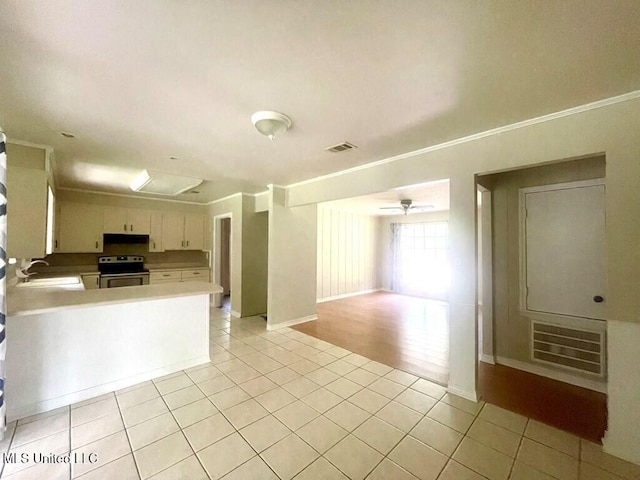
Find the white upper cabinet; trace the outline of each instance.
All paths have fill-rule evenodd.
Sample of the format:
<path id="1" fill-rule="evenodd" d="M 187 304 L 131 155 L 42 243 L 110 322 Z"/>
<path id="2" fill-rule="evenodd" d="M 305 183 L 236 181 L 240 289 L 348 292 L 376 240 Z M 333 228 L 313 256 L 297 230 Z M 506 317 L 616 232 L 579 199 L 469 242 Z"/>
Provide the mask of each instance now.
<path id="1" fill-rule="evenodd" d="M 204 216 L 195 214 L 185 214 L 184 231 L 185 248 L 191 250 L 202 250 L 204 246 Z"/>
<path id="2" fill-rule="evenodd" d="M 135 209 L 130 209 L 118 207 L 104 207 L 104 225 L 103 232 L 117 234 L 145 234 L 149 235 L 151 230 L 151 224 L 150 222 L 151 214 L 149 210 Z"/>
<path id="3" fill-rule="evenodd" d="M 45 245 L 47 222 L 47 171 L 9 165 L 7 171 L 7 252 L 9 257 L 18 258 L 40 258 L 45 256 Z"/>
<path id="4" fill-rule="evenodd" d="M 95 205 L 70 203 L 60 203 L 58 217 L 58 236 L 55 251 L 61 253 L 94 253 L 103 251 L 103 207 Z"/>
<path id="5" fill-rule="evenodd" d="M 166 213 L 163 215 L 162 228 L 162 245 L 164 250 L 180 250 L 184 248 L 184 214 Z"/>
<path id="6" fill-rule="evenodd" d="M 162 226 L 163 216 L 162 212 L 156 211 L 152 211 L 150 217 L 150 229 L 149 248 L 149 252 L 160 252 L 164 251 L 162 240 Z"/>
<path id="7" fill-rule="evenodd" d="M 196 214 L 188 214 L 166 213 L 163 215 L 162 230 L 162 246 L 163 250 L 202 250 L 204 243 L 204 216 Z"/>

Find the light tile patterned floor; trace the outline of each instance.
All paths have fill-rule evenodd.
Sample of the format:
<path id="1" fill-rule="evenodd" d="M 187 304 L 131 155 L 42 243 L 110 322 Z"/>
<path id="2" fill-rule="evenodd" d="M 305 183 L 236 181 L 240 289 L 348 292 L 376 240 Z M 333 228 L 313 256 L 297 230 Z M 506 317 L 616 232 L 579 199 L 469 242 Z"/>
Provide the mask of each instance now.
<path id="1" fill-rule="evenodd" d="M 447 393 L 443 387 L 389 367 L 288 328 L 267 332 L 262 317 L 230 320 L 228 310 L 211 309 L 211 363 L 183 371 L 13 423 L 0 445 L 0 454 L 26 454 L 31 461 L 6 463 L 1 477 L 6 480 L 43 479 L 123 480 L 132 479 L 239 479 L 344 479 L 535 480 L 539 479 L 580 480 L 628 480 L 640 478 L 640 467 L 604 454 L 599 446 L 489 404 L 473 403 Z M 33 453 L 71 454 L 85 463 L 33 463 Z"/>

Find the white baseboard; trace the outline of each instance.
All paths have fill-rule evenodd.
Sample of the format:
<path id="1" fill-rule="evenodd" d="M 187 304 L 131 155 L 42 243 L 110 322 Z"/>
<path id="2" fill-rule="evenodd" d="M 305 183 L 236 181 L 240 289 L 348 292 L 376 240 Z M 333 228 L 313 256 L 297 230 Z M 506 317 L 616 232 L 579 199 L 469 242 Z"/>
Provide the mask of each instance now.
<path id="1" fill-rule="evenodd" d="M 469 392 L 465 390 L 459 389 L 457 387 L 449 385 L 447 388 L 447 392 L 474 402 L 478 402 L 479 398 L 476 392 Z"/>
<path id="2" fill-rule="evenodd" d="M 280 328 L 287 327 L 310 321 L 317 320 L 319 316 L 315 315 L 311 315 L 294 319 L 288 321 L 280 322 L 276 324 L 269 324 L 267 321 L 267 330 L 269 331 L 276 330 Z"/>
<path id="3" fill-rule="evenodd" d="M 494 355 L 482 354 L 480 354 L 479 359 L 482 362 L 494 365 L 496 364 Z"/>
<path id="4" fill-rule="evenodd" d="M 69 405 L 128 387 L 151 379 L 156 378 L 203 364 L 211 361 L 208 355 L 207 355 L 139 374 L 134 376 L 121 379 L 58 397 L 49 399 L 36 403 L 25 405 L 12 413 L 12 415 L 7 417 L 7 421 L 10 422 L 33 415 L 43 413 L 61 407 Z"/>
<path id="5" fill-rule="evenodd" d="M 496 356 L 496 363 L 521 370 L 531 373 L 549 378 L 591 390 L 607 394 L 607 384 L 585 378 L 575 376 L 568 373 L 560 372 L 536 365 L 499 356 Z"/>
<path id="6" fill-rule="evenodd" d="M 240 313 L 236 311 L 233 310 L 232 309 L 230 313 L 232 317 L 236 318 L 240 318 Z"/>
<path id="7" fill-rule="evenodd" d="M 375 289 L 371 289 L 355 292 L 348 293 L 344 294 L 321 298 L 317 299 L 317 303 L 321 303 L 350 297 L 382 291 L 384 289 L 379 288 Z"/>

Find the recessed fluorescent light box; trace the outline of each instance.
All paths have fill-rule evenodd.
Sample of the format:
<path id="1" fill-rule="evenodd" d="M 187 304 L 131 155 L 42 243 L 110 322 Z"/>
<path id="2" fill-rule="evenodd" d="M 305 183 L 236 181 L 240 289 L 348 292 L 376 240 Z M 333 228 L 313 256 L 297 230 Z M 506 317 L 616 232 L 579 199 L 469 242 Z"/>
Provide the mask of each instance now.
<path id="1" fill-rule="evenodd" d="M 147 170 L 144 170 L 141 174 L 136 177 L 129 187 L 133 190 L 144 193 L 169 196 L 175 196 L 193 188 L 201 184 L 203 180 L 190 177 L 186 177 Z"/>

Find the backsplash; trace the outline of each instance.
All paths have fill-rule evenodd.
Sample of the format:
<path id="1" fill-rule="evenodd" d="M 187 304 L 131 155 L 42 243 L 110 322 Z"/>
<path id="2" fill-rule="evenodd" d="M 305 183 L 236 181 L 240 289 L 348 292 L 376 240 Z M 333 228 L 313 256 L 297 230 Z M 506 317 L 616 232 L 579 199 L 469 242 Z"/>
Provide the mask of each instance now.
<path id="1" fill-rule="evenodd" d="M 88 271 L 97 270 L 98 258 L 102 256 L 113 255 L 140 255 L 145 257 L 145 266 L 161 267 L 186 266 L 191 267 L 208 266 L 208 252 L 200 251 L 182 251 L 148 252 L 146 245 L 134 245 L 119 244 L 117 245 L 105 245 L 103 253 L 55 253 L 47 256 L 43 259 L 49 263 L 49 267 L 42 265 L 36 265 L 30 271 L 40 272 L 73 271 Z"/>

